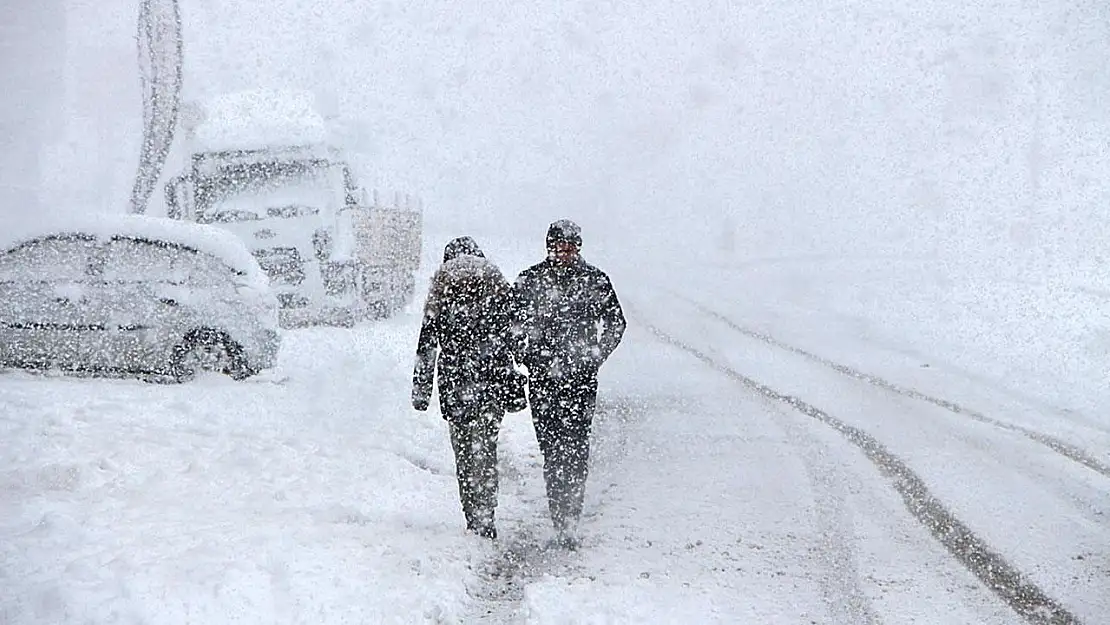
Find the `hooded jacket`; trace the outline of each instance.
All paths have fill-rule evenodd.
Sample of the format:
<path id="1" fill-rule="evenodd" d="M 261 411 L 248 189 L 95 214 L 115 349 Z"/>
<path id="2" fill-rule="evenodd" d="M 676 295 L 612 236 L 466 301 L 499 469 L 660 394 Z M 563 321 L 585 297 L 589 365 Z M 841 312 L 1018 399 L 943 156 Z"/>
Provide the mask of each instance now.
<path id="1" fill-rule="evenodd" d="M 414 407 L 424 410 L 430 401 L 434 379 L 437 375 L 441 411 L 445 419 L 458 422 L 474 418 L 482 407 L 497 403 L 501 386 L 512 369 L 508 304 L 509 284 L 496 266 L 486 259 L 473 239 L 462 237 L 449 242 L 445 250 L 444 261 L 433 276 L 425 306 L 414 368 L 412 396 Z"/>

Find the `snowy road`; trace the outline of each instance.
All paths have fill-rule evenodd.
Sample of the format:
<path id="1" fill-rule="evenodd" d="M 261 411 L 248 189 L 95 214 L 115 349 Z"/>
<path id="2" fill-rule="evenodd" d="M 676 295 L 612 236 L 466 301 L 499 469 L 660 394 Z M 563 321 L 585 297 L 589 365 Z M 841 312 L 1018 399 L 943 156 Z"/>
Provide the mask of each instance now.
<path id="1" fill-rule="evenodd" d="M 1107 612 L 1108 572 L 1101 545 L 1110 544 L 1106 519 L 1106 476 L 1077 461 L 1076 457 L 1104 469 L 1100 462 L 1069 446 L 1062 452 L 1032 444 L 1041 440 L 1007 429 L 989 428 L 958 413 L 940 410 L 916 398 L 908 400 L 896 393 L 875 393 L 875 377 L 862 380 L 838 370 L 744 336 L 728 341 L 721 332 L 709 333 L 702 328 L 687 330 L 691 343 L 682 343 L 656 329 L 658 335 L 696 353 L 707 364 L 799 414 L 808 416 L 860 449 L 874 465 L 870 473 L 890 477 L 887 487 L 896 490 L 906 503 L 900 515 L 917 519 L 951 555 L 1030 622 L 1098 622 Z M 700 336 L 714 336 L 710 348 L 688 347 Z M 758 372 L 764 383 L 736 372 L 740 366 Z M 938 622 L 982 622 L 952 615 Z M 889 549 L 888 556 L 901 557 L 898 549 Z M 1056 601 L 1053 596 L 1067 596 L 1069 601 Z M 683 314 L 682 319 L 698 318 L 696 314 Z"/>
<path id="2" fill-rule="evenodd" d="M 715 290 L 693 280 L 661 289 L 622 284 L 632 327 L 603 375 L 582 549 L 571 553 L 549 548 L 540 463 L 527 412 L 507 416 L 502 435 L 501 539 L 492 545 L 462 533 L 447 436 L 437 414 L 413 413 L 406 403 L 416 320 L 411 313 L 382 324 L 351 329 L 311 329 L 289 333 L 275 375 L 241 384 L 213 378 L 176 386 L 5 373 L 0 382 L 0 623 L 531 623 L 1110 623 L 1110 457 L 1110 428 L 1097 418 L 1049 408 L 935 359 L 923 370 L 914 345 L 882 345 L 835 314 L 787 306 L 758 312 L 736 299 L 706 296 L 735 288 L 718 276 Z"/>
<path id="3" fill-rule="evenodd" d="M 655 375 L 643 375 L 616 396 L 628 399 L 609 408 L 619 419 L 604 421 L 598 436 L 605 454 L 599 456 L 593 500 L 598 517 L 587 523 L 587 538 L 576 577 L 555 579 L 533 587 L 526 600 L 531 623 L 582 623 L 583 614 L 593 615 L 597 622 L 826 623 L 930 622 L 939 612 L 942 622 L 1005 623 L 1009 615 L 904 512 L 896 495 L 883 487 L 872 466 L 834 435 L 811 431 L 805 420 L 756 396 L 682 352 L 662 345 L 643 332 L 623 361 L 656 362 Z M 582 607 L 568 614 L 567 605 Z"/>

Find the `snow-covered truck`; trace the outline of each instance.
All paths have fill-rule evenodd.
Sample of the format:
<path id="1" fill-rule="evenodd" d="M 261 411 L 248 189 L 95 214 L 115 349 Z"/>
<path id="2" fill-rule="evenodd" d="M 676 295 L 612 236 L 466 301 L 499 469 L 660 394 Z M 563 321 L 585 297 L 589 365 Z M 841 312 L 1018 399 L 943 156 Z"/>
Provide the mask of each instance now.
<path id="1" fill-rule="evenodd" d="M 360 319 L 390 315 L 412 299 L 420 258 L 422 214 L 411 202 L 384 205 L 359 186 L 344 154 L 330 141 L 326 121 L 318 114 L 311 94 L 250 91 L 226 95 L 188 108 L 183 122 L 188 161 L 185 171 L 171 179 L 165 188 L 168 217 L 222 226 L 244 240 L 268 275 L 279 300 L 282 325 L 287 327 L 312 324 L 349 324 Z"/>

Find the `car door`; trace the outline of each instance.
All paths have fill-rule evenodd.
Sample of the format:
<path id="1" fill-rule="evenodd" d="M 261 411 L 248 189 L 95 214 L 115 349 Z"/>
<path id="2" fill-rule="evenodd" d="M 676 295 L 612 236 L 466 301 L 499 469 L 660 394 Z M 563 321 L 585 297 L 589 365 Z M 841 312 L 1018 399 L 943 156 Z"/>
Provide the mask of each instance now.
<path id="1" fill-rule="evenodd" d="M 87 365 L 90 341 L 100 330 L 88 313 L 89 269 L 98 249 L 97 242 L 90 236 L 78 234 L 60 234 L 33 239 L 3 252 L 0 260 L 0 353 L 12 364 L 46 367 L 81 368 Z"/>
<path id="2" fill-rule="evenodd" d="M 104 366 L 135 371 L 156 371 L 164 367 L 170 350 L 182 337 L 189 322 L 188 302 L 193 296 L 187 280 L 189 267 L 196 252 L 187 247 L 171 242 L 137 237 L 117 236 L 108 241 L 104 249 L 103 281 L 106 286 L 101 307 L 106 311 L 103 354 L 112 361 Z"/>

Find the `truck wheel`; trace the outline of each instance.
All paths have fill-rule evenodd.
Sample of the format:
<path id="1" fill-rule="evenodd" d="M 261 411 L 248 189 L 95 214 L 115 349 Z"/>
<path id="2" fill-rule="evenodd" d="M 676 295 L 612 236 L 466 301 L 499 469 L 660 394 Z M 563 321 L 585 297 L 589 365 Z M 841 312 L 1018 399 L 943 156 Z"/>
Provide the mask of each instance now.
<path id="1" fill-rule="evenodd" d="M 224 333 L 205 328 L 187 333 L 182 342 L 173 348 L 170 364 L 170 374 L 176 382 L 186 382 L 194 379 L 199 372 L 217 372 L 227 375 L 236 380 L 242 380 L 253 375 L 244 355 L 241 346 Z"/>

